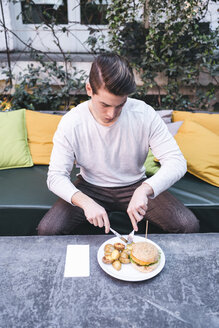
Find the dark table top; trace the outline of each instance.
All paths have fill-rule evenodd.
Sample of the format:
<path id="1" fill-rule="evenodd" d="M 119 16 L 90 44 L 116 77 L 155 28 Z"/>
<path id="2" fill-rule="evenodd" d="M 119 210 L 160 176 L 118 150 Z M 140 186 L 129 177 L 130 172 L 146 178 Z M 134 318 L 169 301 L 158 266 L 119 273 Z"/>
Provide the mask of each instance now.
<path id="1" fill-rule="evenodd" d="M 101 244 L 112 236 L 100 235 L 90 236 L 0 237 L 0 328 L 43 328 L 75 328 L 86 327 L 115 328 L 119 327 L 132 328 L 147 327 L 151 328 L 174 327 L 214 328 L 219 327 L 219 294 L 218 290 L 219 274 L 219 234 L 166 234 L 164 235 L 149 235 L 148 237 L 162 248 L 166 257 L 166 264 L 161 273 L 152 279 L 139 282 L 130 282 L 118 280 L 105 273 L 100 267 L 97 261 L 97 252 Z M 82 278 L 64 278 L 66 247 L 70 244 L 90 244 L 90 276 Z"/>

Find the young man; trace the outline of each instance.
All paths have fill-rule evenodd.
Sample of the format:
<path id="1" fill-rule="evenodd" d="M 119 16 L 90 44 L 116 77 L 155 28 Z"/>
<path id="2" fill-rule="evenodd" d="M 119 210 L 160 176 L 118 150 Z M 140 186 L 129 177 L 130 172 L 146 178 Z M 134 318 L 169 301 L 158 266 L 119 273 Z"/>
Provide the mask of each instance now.
<path id="1" fill-rule="evenodd" d="M 51 157 L 47 181 L 49 189 L 60 197 L 40 222 L 38 229 L 39 235 L 64 234 L 72 234 L 77 226 L 87 220 L 92 224 L 99 227 L 105 226 L 105 233 L 109 232 L 110 225 L 108 214 L 112 211 L 120 211 L 127 212 L 133 227 L 137 231 L 137 225 L 143 218 L 167 232 L 199 232 L 199 223 L 193 213 L 166 191 L 173 184 L 186 173 L 186 162 L 175 141 L 169 132 L 165 124 L 153 108 L 141 101 L 129 98 L 127 96 L 135 91 L 135 83 L 133 73 L 126 60 L 115 54 L 98 56 L 92 65 L 86 90 L 90 100 L 79 105 L 66 114 L 62 119 L 54 136 L 54 145 Z M 150 178 L 146 178 L 144 164 L 149 148 L 161 163 L 161 167 L 155 175 Z M 70 180 L 70 176 L 75 160 L 80 167 L 80 174 L 74 184 Z"/>

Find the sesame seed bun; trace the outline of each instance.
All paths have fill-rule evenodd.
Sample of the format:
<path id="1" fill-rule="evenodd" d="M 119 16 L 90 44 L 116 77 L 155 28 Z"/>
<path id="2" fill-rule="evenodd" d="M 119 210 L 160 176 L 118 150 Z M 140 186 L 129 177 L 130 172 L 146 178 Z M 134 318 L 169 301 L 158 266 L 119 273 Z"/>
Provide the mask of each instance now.
<path id="1" fill-rule="evenodd" d="M 148 242 L 138 242 L 134 244 L 133 245 L 132 250 L 130 255 L 132 266 L 133 264 L 134 268 L 142 272 L 150 272 L 154 270 L 158 265 L 159 257 L 159 253 L 157 247 L 152 244 Z"/>

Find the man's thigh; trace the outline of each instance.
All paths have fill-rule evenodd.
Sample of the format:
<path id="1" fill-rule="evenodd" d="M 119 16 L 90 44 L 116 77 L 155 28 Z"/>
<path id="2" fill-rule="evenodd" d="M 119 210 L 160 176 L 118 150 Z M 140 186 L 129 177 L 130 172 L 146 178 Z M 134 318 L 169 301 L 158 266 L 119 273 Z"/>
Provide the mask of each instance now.
<path id="1" fill-rule="evenodd" d="M 58 199 L 54 204 L 50 210 L 46 213 L 40 222 L 37 229 L 39 235 L 53 235 L 68 234 L 72 234 L 77 226 L 86 222 L 86 218 L 82 209 L 67 202 L 62 199 Z M 91 198 L 106 209 L 107 212 L 113 211 L 112 210 L 114 202 L 110 196 L 110 192 L 105 188 L 100 187 L 87 183 L 80 175 L 75 182 L 75 186 L 82 192 Z"/>
<path id="2" fill-rule="evenodd" d="M 158 227 L 158 231 L 178 233 L 189 232 L 199 232 L 199 222 L 195 216 L 195 215 L 170 193 L 167 191 L 165 191 L 153 199 L 151 198 L 148 199 L 148 208 L 145 217 L 152 225 Z M 133 194 L 136 189 L 142 184 L 143 180 L 135 184 L 126 187 L 118 188 L 114 189 L 115 205 L 117 210 L 121 210 L 126 212 L 130 201 Z"/>
<path id="3" fill-rule="evenodd" d="M 154 199 L 148 199 L 148 209 L 146 215 L 146 219 L 166 232 L 179 233 L 190 233 L 199 231 L 199 222 L 195 215 L 193 214 L 191 210 L 186 207 L 170 193 L 167 191 L 165 191 L 159 195 Z"/>
<path id="4" fill-rule="evenodd" d="M 168 191 L 165 191 L 153 199 L 149 197 L 148 202 L 148 207 L 145 218 L 153 225 L 165 232 L 181 233 L 186 232 L 199 232 L 199 222 L 193 213 L 187 208 Z M 110 188 L 93 186 L 85 181 L 80 176 L 79 183 L 79 189 L 81 188 L 86 193 L 105 208 L 107 212 L 120 211 L 127 213 L 127 208 L 134 192 L 142 183 L 145 180 L 143 179 L 134 184 L 123 187 L 114 187 Z"/>
<path id="5" fill-rule="evenodd" d="M 152 224 L 158 227 L 163 231 L 170 232 L 199 232 L 199 224 L 194 214 L 172 195 L 169 192 L 165 191 L 154 199 L 148 199 L 148 209 L 145 218 Z M 38 227 L 38 234 L 71 234 L 78 225 L 85 222 L 86 220 L 83 210 L 76 206 L 70 204 L 61 199 L 60 198 L 46 214 L 41 221 Z M 129 203 L 134 192 L 143 181 L 142 180 L 130 186 L 111 188 L 96 186 L 86 182 L 80 175 L 75 182 L 75 186 L 81 191 L 105 208 L 108 213 L 115 211 L 121 211 L 126 213 Z"/>
<path id="6" fill-rule="evenodd" d="M 82 209 L 76 206 L 74 206 L 67 202 L 62 199 L 58 199 L 51 208 L 44 216 L 37 227 L 38 235 L 62 235 L 71 234 L 76 227 L 80 224 L 85 222 L 85 217 Z"/>

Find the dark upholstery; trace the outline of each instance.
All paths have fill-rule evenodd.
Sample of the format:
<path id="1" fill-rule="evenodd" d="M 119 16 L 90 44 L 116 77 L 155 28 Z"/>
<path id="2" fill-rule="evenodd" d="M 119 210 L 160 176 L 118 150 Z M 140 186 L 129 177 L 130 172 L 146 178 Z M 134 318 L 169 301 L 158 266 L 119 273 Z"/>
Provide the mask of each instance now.
<path id="1" fill-rule="evenodd" d="M 35 166 L 30 168 L 24 168 L 5 170 L 0 171 L 0 235 L 33 235 L 37 233 L 36 228 L 41 218 L 50 208 L 57 198 L 57 197 L 47 189 L 46 180 L 48 166 Z M 212 186 L 187 173 L 186 176 L 174 185 L 170 190 L 173 194 L 194 212 L 200 221 L 201 227 L 201 231 L 210 232 L 219 232 L 219 188 Z M 128 222 L 127 230 L 123 230 L 124 225 L 122 223 L 125 219 L 127 223 L 127 216 L 121 213 L 114 213 L 109 217 L 113 227 L 118 229 L 121 233 L 126 233 L 130 231 L 131 227 Z M 92 226 L 88 223 L 83 226 L 79 227 L 76 233 L 89 234 L 103 233 L 103 230 Z M 143 223 L 139 225 L 139 232 L 143 233 L 145 228 Z M 74 168 L 72 175 L 72 180 L 76 178 L 77 169 Z"/>

